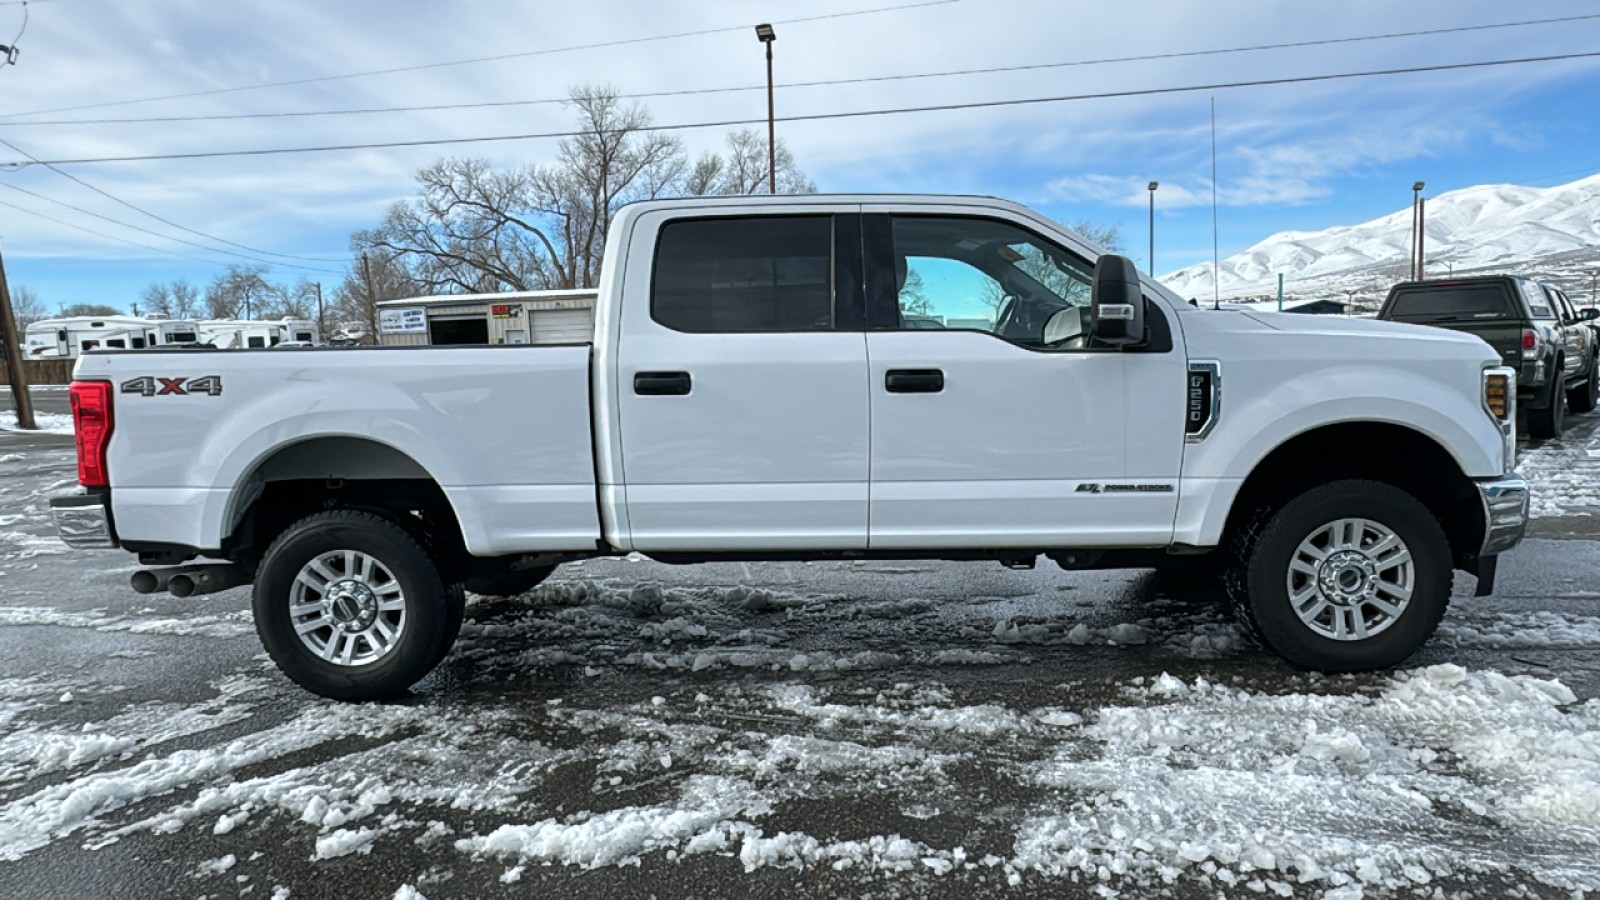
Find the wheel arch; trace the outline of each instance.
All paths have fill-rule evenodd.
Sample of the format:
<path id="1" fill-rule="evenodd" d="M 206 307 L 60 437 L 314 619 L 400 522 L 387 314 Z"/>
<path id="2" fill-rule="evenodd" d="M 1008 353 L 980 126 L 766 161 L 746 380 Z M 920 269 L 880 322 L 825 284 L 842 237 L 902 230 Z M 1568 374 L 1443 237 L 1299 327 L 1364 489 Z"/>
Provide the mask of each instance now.
<path id="1" fill-rule="evenodd" d="M 341 434 L 304 436 L 278 444 L 251 463 L 230 494 L 226 508 L 222 547 L 226 553 L 249 561 L 262 553 L 275 537 L 292 522 L 322 510 L 340 508 L 369 510 L 395 520 L 434 550 L 448 550 L 446 558 L 465 554 L 457 510 L 429 470 L 401 449 L 372 437 Z"/>
<path id="2" fill-rule="evenodd" d="M 1262 510 L 1272 509 L 1318 484 L 1345 479 L 1364 479 L 1385 483 L 1411 494 L 1426 506 L 1439 521 L 1450 542 L 1453 563 L 1459 568 L 1471 563 L 1480 545 L 1486 521 L 1476 486 L 1450 452 L 1435 439 L 1415 429 L 1390 422 L 1343 422 L 1311 428 L 1282 441 L 1258 461 L 1235 494 L 1222 534 L 1225 547 L 1244 529 L 1251 527 Z"/>

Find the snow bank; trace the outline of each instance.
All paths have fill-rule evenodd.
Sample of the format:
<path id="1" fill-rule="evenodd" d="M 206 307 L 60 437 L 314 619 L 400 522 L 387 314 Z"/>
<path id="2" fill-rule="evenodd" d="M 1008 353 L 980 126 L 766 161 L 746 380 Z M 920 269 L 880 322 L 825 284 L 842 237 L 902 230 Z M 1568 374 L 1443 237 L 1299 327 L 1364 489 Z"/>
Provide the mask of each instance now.
<path id="1" fill-rule="evenodd" d="M 37 433 L 72 436 L 75 432 L 71 415 L 67 414 L 36 412 L 34 417 L 37 428 L 33 430 L 22 429 L 18 424 L 15 410 L 0 411 L 0 431 L 23 433 Z"/>

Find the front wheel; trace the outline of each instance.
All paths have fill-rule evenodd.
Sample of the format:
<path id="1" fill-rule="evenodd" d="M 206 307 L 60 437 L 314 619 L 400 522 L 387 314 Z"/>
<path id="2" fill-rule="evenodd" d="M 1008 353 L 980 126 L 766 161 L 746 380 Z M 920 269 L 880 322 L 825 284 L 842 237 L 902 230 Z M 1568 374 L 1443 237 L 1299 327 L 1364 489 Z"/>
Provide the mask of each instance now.
<path id="1" fill-rule="evenodd" d="M 289 678 L 311 692 L 334 699 L 356 701 L 387 699 L 401 695 L 440 661 L 459 626 L 460 589 L 446 587 L 429 555 L 406 530 L 384 517 L 364 512 L 337 509 L 303 518 L 282 533 L 263 557 L 253 592 L 253 609 L 258 633 L 270 657 Z"/>
<path id="2" fill-rule="evenodd" d="M 1449 543 L 1433 514 L 1411 495 L 1395 487 L 1373 481 L 1347 480 L 1316 487 L 1288 502 L 1268 519 L 1244 561 L 1245 593 L 1238 607 L 1247 627 L 1271 649 L 1294 665 L 1325 672 L 1353 672 L 1389 668 L 1409 658 L 1434 632 L 1448 605 L 1452 571 Z"/>

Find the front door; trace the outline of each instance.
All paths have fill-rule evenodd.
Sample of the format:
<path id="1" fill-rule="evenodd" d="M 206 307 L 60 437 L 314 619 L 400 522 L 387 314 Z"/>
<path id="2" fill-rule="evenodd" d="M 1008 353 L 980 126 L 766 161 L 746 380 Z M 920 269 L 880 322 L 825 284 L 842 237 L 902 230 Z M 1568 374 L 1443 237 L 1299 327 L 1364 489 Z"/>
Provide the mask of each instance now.
<path id="1" fill-rule="evenodd" d="M 948 212 L 911 215 L 871 214 L 864 221 L 869 323 L 867 350 L 872 402 L 870 548 L 1023 548 L 1160 546 L 1171 541 L 1183 444 L 1185 367 L 1157 302 L 1148 304 L 1153 339 L 1146 348 L 1126 350 L 1095 346 L 1088 336 L 1091 265 L 1085 248 L 1071 251 L 1067 237 L 1047 238 L 1037 224 Z"/>
<path id="2" fill-rule="evenodd" d="M 868 397 L 857 208 L 819 206 L 815 212 L 668 219 L 662 214 L 642 216 L 631 243 L 617 356 L 618 416 L 628 523 L 633 548 L 644 552 L 699 551 L 862 550 L 867 541 Z"/>

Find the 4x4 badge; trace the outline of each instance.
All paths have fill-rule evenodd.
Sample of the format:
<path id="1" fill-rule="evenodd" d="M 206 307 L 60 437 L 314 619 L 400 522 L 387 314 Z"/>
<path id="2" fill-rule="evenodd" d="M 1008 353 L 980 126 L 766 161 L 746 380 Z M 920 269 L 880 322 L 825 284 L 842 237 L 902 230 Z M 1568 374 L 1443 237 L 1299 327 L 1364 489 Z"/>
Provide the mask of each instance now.
<path id="1" fill-rule="evenodd" d="M 222 382 L 220 376 L 215 375 L 193 378 L 172 378 L 145 376 L 124 381 L 120 386 L 120 392 L 138 394 L 145 397 L 175 395 L 183 396 L 198 394 L 218 396 L 222 393 Z"/>

